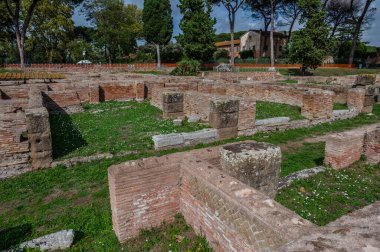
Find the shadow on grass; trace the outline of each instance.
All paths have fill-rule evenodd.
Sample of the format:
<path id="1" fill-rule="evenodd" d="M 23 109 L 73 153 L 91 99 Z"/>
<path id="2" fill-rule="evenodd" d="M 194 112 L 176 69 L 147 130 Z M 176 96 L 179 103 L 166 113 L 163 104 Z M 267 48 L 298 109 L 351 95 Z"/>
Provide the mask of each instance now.
<path id="1" fill-rule="evenodd" d="M 53 159 L 59 158 L 64 156 L 72 152 L 81 147 L 89 145 L 82 136 L 79 130 L 72 121 L 70 115 L 62 108 L 47 96 L 44 96 L 44 101 L 48 108 L 51 113 L 49 116 L 51 130 L 53 151 Z"/>
<path id="2" fill-rule="evenodd" d="M 0 230 L 0 251 L 8 249 L 21 243 L 22 242 L 24 242 L 27 237 L 31 234 L 32 230 L 32 226 L 29 224 L 24 224 L 19 226 L 8 228 L 4 230 Z"/>

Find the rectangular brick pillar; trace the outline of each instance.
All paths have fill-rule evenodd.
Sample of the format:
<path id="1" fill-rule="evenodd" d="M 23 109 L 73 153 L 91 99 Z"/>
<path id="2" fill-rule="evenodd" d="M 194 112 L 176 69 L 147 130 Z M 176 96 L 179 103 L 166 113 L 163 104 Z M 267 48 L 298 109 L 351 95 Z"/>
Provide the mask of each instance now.
<path id="1" fill-rule="evenodd" d="M 328 138 L 326 142 L 325 155 L 325 164 L 329 165 L 335 169 L 345 168 L 349 166 L 359 160 L 363 151 L 364 133 L 351 131 L 349 132 L 336 134 Z"/>
<path id="2" fill-rule="evenodd" d="M 354 110 L 360 113 L 363 111 L 364 106 L 365 94 L 365 90 L 361 88 L 351 88 L 353 89 L 349 89 L 347 95 L 347 104 L 350 110 Z"/>
<path id="3" fill-rule="evenodd" d="M 324 119 L 328 119 L 332 118 L 333 114 L 333 101 L 334 93 L 330 91 L 321 91 L 314 90 L 310 91 L 306 91 L 303 95 L 301 113 L 305 118 L 312 120 Z"/>
<path id="4" fill-rule="evenodd" d="M 373 86 L 366 86 L 365 88 L 366 94 L 365 92 L 364 106 L 362 112 L 365 113 L 372 113 L 373 109 L 373 106 L 375 102 L 375 87 Z"/>
<path id="5" fill-rule="evenodd" d="M 98 84 L 94 85 L 89 85 L 89 103 L 94 104 L 99 103 L 100 101 L 100 88 Z"/>
<path id="6" fill-rule="evenodd" d="M 367 158 L 368 162 L 372 164 L 376 164 L 380 163 L 380 127 L 377 128 L 367 133 L 366 134 L 364 142 L 364 154 Z"/>
<path id="7" fill-rule="evenodd" d="M 212 127 L 218 130 L 218 132 L 220 139 L 227 139 L 236 137 L 238 132 L 239 107 L 239 100 L 228 99 L 220 98 L 216 98 L 210 102 L 210 109 L 209 122 Z"/>
<path id="8" fill-rule="evenodd" d="M 239 112 L 238 127 L 238 131 L 240 132 L 249 130 L 253 130 L 255 128 L 256 108 L 256 101 L 254 100 L 242 99 L 239 103 Z"/>
<path id="9" fill-rule="evenodd" d="M 145 85 L 142 83 L 136 83 L 135 85 L 136 101 L 143 101 L 145 98 Z"/>
<path id="10" fill-rule="evenodd" d="M 138 236 L 141 230 L 160 226 L 163 222 L 172 221 L 174 217 L 179 211 L 179 193 L 180 163 L 180 155 L 174 154 L 158 158 L 152 158 L 129 162 L 110 167 L 108 171 L 109 187 L 111 204 L 113 228 L 119 241 L 124 242 L 129 239 Z"/>
<path id="11" fill-rule="evenodd" d="M 30 145 L 31 157 L 31 161 L 33 170 L 42 169 L 51 167 L 52 159 L 52 140 L 51 135 L 49 118 L 49 114 L 46 108 L 40 107 L 26 110 L 26 120 L 28 136 L 28 140 Z"/>
<path id="12" fill-rule="evenodd" d="M 164 119 L 175 119 L 179 117 L 183 117 L 184 115 L 184 107 L 183 100 L 184 102 L 184 97 L 183 93 L 175 92 L 164 92 L 162 95 L 163 107 L 162 105 L 163 111 L 163 115 Z"/>

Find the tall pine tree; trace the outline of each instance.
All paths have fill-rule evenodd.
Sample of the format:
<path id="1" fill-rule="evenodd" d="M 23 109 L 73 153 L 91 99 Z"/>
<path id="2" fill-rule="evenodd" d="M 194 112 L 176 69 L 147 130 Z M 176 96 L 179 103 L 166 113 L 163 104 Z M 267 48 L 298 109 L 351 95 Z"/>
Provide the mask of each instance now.
<path id="1" fill-rule="evenodd" d="M 170 0 L 145 0 L 144 3 L 143 18 L 144 28 L 143 26 L 145 40 L 149 43 L 155 44 L 157 49 L 157 67 L 160 68 L 161 67 L 160 46 L 167 45 L 170 41 L 172 36 L 173 30 L 173 21 Z"/>
<path id="2" fill-rule="evenodd" d="M 180 27 L 183 32 L 184 33 L 176 37 L 176 38 L 183 48 L 185 57 L 189 59 L 202 61 L 206 61 L 212 58 L 213 54 L 216 50 L 215 43 L 216 38 L 214 26 L 216 23 L 216 19 L 211 17 L 212 8 L 211 3 L 207 0 L 180 0 L 179 8 L 183 17 L 180 23 Z"/>
<path id="3" fill-rule="evenodd" d="M 321 4 L 320 0 L 300 0 L 299 4 L 302 10 L 301 24 L 305 24 L 305 27 L 294 33 L 288 46 L 289 60 L 293 63 L 301 63 L 304 69 L 310 68 L 315 69 L 322 64 L 324 60 L 331 50 L 332 46 L 332 43 L 329 37 L 329 28 L 325 21 L 326 19 L 326 12 L 321 8 Z"/>

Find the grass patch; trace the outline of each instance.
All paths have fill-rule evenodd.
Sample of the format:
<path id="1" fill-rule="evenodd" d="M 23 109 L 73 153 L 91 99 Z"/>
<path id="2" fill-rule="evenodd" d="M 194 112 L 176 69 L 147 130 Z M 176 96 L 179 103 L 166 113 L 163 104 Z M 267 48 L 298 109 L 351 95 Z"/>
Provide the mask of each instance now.
<path id="1" fill-rule="evenodd" d="M 291 120 L 295 120 L 304 119 L 304 118 L 301 114 L 301 109 L 298 107 L 285 104 L 267 102 L 257 101 L 256 106 L 256 119 L 261 120 L 259 119 L 264 119 L 276 117 L 290 117 Z"/>
<path id="2" fill-rule="evenodd" d="M 380 71 L 379 69 L 371 69 L 341 68 L 318 68 L 315 70 L 309 70 L 312 75 L 319 76 L 345 76 L 349 75 L 368 74 L 378 74 Z M 279 71 L 282 75 L 290 76 L 288 75 L 296 76 L 300 76 L 302 75 L 300 69 L 296 68 L 290 68 L 288 69 L 284 68 L 280 68 Z"/>
<path id="3" fill-rule="evenodd" d="M 169 247 L 174 251 L 195 251 L 199 246 L 206 249 L 201 251 L 207 251 L 207 244 L 204 238 L 195 235 L 191 228 L 187 225 L 181 216 L 177 216 L 175 222 L 149 231 L 142 231 L 141 236 L 122 245 L 118 241 L 112 229 L 112 221 L 108 185 L 107 170 L 110 165 L 120 162 L 145 157 L 140 155 L 79 165 L 72 169 L 68 169 L 61 167 L 22 175 L 18 177 L 4 180 L 0 184 L 0 242 L 0 251 L 16 246 L 21 242 L 64 229 L 74 229 L 76 233 L 75 243 L 69 251 L 148 251 L 153 248 L 157 251 L 169 251 Z M 178 235 L 183 237 L 182 241 L 178 241 Z"/>
<path id="4" fill-rule="evenodd" d="M 324 160 L 325 144 L 324 142 L 320 142 L 316 143 L 304 143 L 302 147 L 290 148 L 282 152 L 283 157 L 282 162 L 281 168 L 281 172 L 280 176 L 283 177 L 295 172 L 306 169 L 312 168 L 323 165 Z"/>
<path id="5" fill-rule="evenodd" d="M 280 190 L 276 197 L 276 201 L 296 212 L 304 218 L 309 220 L 314 223 L 321 226 L 325 225 L 348 213 L 356 210 L 380 200 L 380 165 L 372 166 L 365 165 L 360 162 L 348 169 L 336 171 L 332 169 L 304 180 L 295 181 L 290 187 Z"/>
<path id="6" fill-rule="evenodd" d="M 278 83 L 291 84 L 298 84 L 298 81 L 297 80 L 285 79 L 287 80 L 282 80 L 278 81 Z"/>
<path id="7" fill-rule="evenodd" d="M 18 69 L 8 69 L 0 68 L 0 73 L 15 73 L 24 72 L 22 70 Z"/>
<path id="8" fill-rule="evenodd" d="M 151 234 L 145 234 L 142 239 L 120 246 L 112 229 L 112 223 L 108 185 L 107 169 L 112 165 L 126 161 L 139 159 L 155 155 L 163 155 L 180 151 L 175 149 L 155 153 L 149 152 L 79 165 L 72 168 L 59 167 L 52 169 L 36 171 L 0 181 L 0 250 L 6 249 L 24 241 L 64 229 L 74 229 L 77 233 L 75 243 L 69 251 L 119 251 L 123 248 L 140 251 L 153 247 L 158 251 L 161 245 L 165 250 L 168 242 L 173 245 L 171 232 L 163 226 L 161 235 L 155 231 Z M 292 186 L 281 191 L 276 198 L 279 202 L 296 211 L 304 217 L 322 225 L 350 211 L 370 203 L 378 198 L 379 182 L 379 166 L 336 172 L 330 171 L 304 181 L 295 182 Z M 198 148 L 251 139 L 277 144 L 300 139 L 305 137 L 340 131 L 380 121 L 380 105 L 374 105 L 374 116 L 361 115 L 351 120 L 344 120 L 320 125 L 306 129 L 297 129 L 281 132 L 257 134 L 253 137 L 241 137 L 206 145 L 199 145 L 192 148 Z M 176 244 L 177 248 L 183 246 L 184 250 L 208 251 L 200 246 L 206 246 L 202 237 L 194 237 L 189 244 Z M 183 233 L 182 237 L 191 237 L 184 225 L 180 224 L 173 227 Z M 295 151 L 286 158 L 297 160 L 302 156 Z M 340 193 L 349 190 L 353 190 L 350 199 L 344 198 Z M 298 193 L 301 187 L 305 188 L 309 198 Z M 317 156 L 317 152 L 307 159 L 314 160 Z M 142 241 L 147 237 L 151 237 L 146 244 Z M 317 189 L 320 194 L 312 192 Z M 86 109 L 97 109 L 91 106 Z M 192 149 L 187 147 L 181 151 Z M 96 120 L 92 126 L 96 126 Z M 321 183 L 326 180 L 326 184 Z"/>
<path id="9" fill-rule="evenodd" d="M 151 138 L 153 135 L 180 132 L 189 132 L 199 130 L 206 127 L 204 125 L 186 122 L 181 126 L 174 126 L 172 120 L 161 120 L 161 111 L 147 102 L 140 103 L 132 101 L 130 102 L 107 102 L 94 105 L 86 104 L 84 106 L 85 112 L 69 115 L 52 115 L 50 119 L 53 142 L 53 155 L 55 159 L 60 158 L 68 158 L 76 156 L 87 156 L 99 153 L 117 153 L 123 151 L 142 151 L 152 149 L 153 145 Z"/>
<path id="10" fill-rule="evenodd" d="M 333 110 L 347 110 L 349 109 L 347 105 L 347 104 L 334 103 Z"/>
<path id="11" fill-rule="evenodd" d="M 373 115 L 361 114 L 355 118 L 343 120 L 335 121 L 330 123 L 326 123 L 320 124 L 310 128 L 289 129 L 289 130 L 281 132 L 269 133 L 260 133 L 256 134 L 253 138 L 254 140 L 259 141 L 269 142 L 274 144 L 285 143 L 289 141 L 299 140 L 307 137 L 311 137 L 325 134 L 335 132 L 339 132 L 355 128 L 361 126 L 375 123 L 380 122 L 380 105 L 375 105 L 373 109 Z"/>

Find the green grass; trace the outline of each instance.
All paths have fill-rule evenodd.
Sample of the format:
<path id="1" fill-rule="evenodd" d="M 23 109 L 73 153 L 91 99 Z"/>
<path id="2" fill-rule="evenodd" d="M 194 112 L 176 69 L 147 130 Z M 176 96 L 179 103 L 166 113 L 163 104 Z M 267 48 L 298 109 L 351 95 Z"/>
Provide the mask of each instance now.
<path id="1" fill-rule="evenodd" d="M 277 117 L 290 117 L 291 120 L 295 120 L 304 119 L 301 114 L 300 110 L 302 110 L 298 107 L 285 104 L 266 102 L 258 101 L 256 105 L 256 118 L 257 120 L 270 118 Z"/>
<path id="2" fill-rule="evenodd" d="M 368 74 L 376 74 L 380 73 L 380 69 L 359 69 L 353 68 L 355 69 L 345 68 L 318 68 L 315 70 L 310 70 L 310 74 L 311 73 L 316 76 L 344 76 L 349 75 Z M 301 73 L 299 69 L 295 68 L 290 68 L 288 69 L 284 68 L 280 68 L 279 71 L 282 75 L 290 76 L 288 75 L 297 76 L 301 76 Z"/>
<path id="3" fill-rule="evenodd" d="M 282 159 L 281 172 L 280 176 L 283 177 L 298 171 L 323 165 L 324 160 L 325 144 L 324 142 L 319 142 L 317 143 L 304 143 L 302 146 L 294 148 L 290 148 L 282 152 Z"/>
<path id="4" fill-rule="evenodd" d="M 55 159 L 64 158 L 68 158 L 76 156 L 87 156 L 99 153 L 117 153 L 123 151 L 142 151 L 152 149 L 153 143 L 151 136 L 159 134 L 165 134 L 177 132 L 187 132 L 199 130 L 206 127 L 203 125 L 185 122 L 182 126 L 174 126 L 172 120 L 162 120 L 160 110 L 152 106 L 147 102 L 140 103 L 139 102 L 107 102 L 94 105 L 84 104 L 85 112 L 69 115 L 52 115 L 50 118 L 53 143 L 53 155 Z M 91 113 L 96 111 L 100 113 Z"/>
<path id="5" fill-rule="evenodd" d="M 336 110 L 347 110 L 348 108 L 347 104 L 334 103 L 334 105 L 333 109 Z"/>
<path id="6" fill-rule="evenodd" d="M 276 197 L 276 201 L 296 212 L 301 216 L 320 226 L 325 225 L 348 213 L 356 210 L 380 200 L 380 165 L 372 166 L 364 165 L 360 162 L 348 169 L 336 171 L 332 169 L 304 180 L 295 181 L 290 187 L 280 190 Z"/>
<path id="7" fill-rule="evenodd" d="M 168 243 L 174 246 L 190 246 L 184 250 L 192 250 L 193 246 L 206 246 L 202 237 L 194 237 L 189 245 L 179 244 L 173 245 L 171 231 L 164 227 L 160 229 L 163 233 L 142 233 L 141 239 L 133 241 L 122 246 L 118 242 L 112 228 L 112 224 L 107 173 L 108 166 L 130 160 L 134 160 L 155 155 L 162 155 L 180 151 L 175 149 L 153 153 L 145 152 L 140 154 L 88 163 L 69 168 L 58 167 L 53 169 L 37 171 L 0 181 L 0 250 L 5 249 L 27 240 L 64 229 L 74 229 L 77 233 L 75 243 L 69 251 L 119 251 L 128 248 L 132 251 L 143 251 L 147 248 L 158 247 L 167 248 Z M 318 224 L 324 224 L 355 208 L 349 206 L 351 201 L 345 201 L 346 207 L 344 211 L 335 206 L 341 204 L 339 193 L 342 187 L 337 188 L 336 183 L 343 178 L 341 173 L 330 171 L 305 181 L 296 182 L 289 188 L 282 190 L 277 198 L 279 202 L 298 212 L 304 217 L 318 220 Z M 295 129 L 284 132 L 266 133 L 257 134 L 253 137 L 241 137 L 207 145 L 199 145 L 192 148 L 198 148 L 251 139 L 277 144 L 301 139 L 305 137 L 340 131 L 380 121 L 380 106 L 376 105 L 374 111 L 375 116 L 361 115 L 355 119 L 339 121 L 320 125 L 307 129 Z M 344 184 L 347 188 L 356 190 L 355 195 L 362 193 L 363 201 L 358 200 L 362 206 L 375 200 L 373 190 L 379 190 L 378 177 L 374 177 L 374 171 L 378 172 L 379 166 L 372 168 L 367 168 L 361 171 L 354 169 L 350 171 L 354 177 Z M 326 193 L 329 198 L 318 199 L 322 206 L 320 211 L 318 204 L 302 196 L 298 193 L 301 186 L 305 187 L 307 193 L 314 188 Z M 303 150 L 298 150 L 302 153 L 289 153 L 286 158 L 295 162 L 301 158 Z M 317 150 L 314 154 L 310 154 L 309 163 L 303 165 L 300 169 L 313 165 L 313 160 L 319 155 Z M 173 228 L 184 232 L 183 237 L 189 237 L 183 224 L 173 226 Z M 359 175 L 361 175 L 359 182 L 355 182 Z M 337 190 L 338 194 L 334 195 L 333 189 Z M 87 109 L 96 108 L 91 105 Z M 187 147 L 181 151 L 192 149 Z M 377 179 L 370 182 L 369 178 Z M 109 106 L 104 103 L 100 106 Z M 287 172 L 292 172 L 290 167 Z M 292 164 L 288 161 L 288 167 Z M 308 215 L 312 209 L 312 215 Z M 356 202 L 352 201 L 355 207 Z M 306 207 L 311 206 L 311 210 Z"/>
<path id="8" fill-rule="evenodd" d="M 6 69 L 0 68 L 0 73 L 15 73 L 22 72 L 22 70 L 16 69 Z"/>
<path id="9" fill-rule="evenodd" d="M 79 165 L 71 169 L 67 169 L 62 167 L 25 174 L 18 177 L 5 180 L 0 182 L 0 237 L 0 250 L 6 249 L 27 240 L 64 229 L 74 229 L 76 233 L 75 243 L 69 251 L 146 251 L 150 249 L 160 247 L 159 251 L 168 251 L 168 248 L 173 248 L 172 251 L 194 251 L 200 246 L 207 247 L 206 243 L 203 237 L 196 236 L 189 226 L 185 223 L 182 217 L 178 216 L 173 224 L 165 224 L 161 227 L 150 231 L 142 231 L 141 236 L 124 244 L 120 245 L 112 229 L 112 221 L 108 185 L 107 170 L 110 165 L 120 162 L 145 157 L 140 155 Z M 185 238 L 180 242 L 175 240 L 177 235 Z"/>

